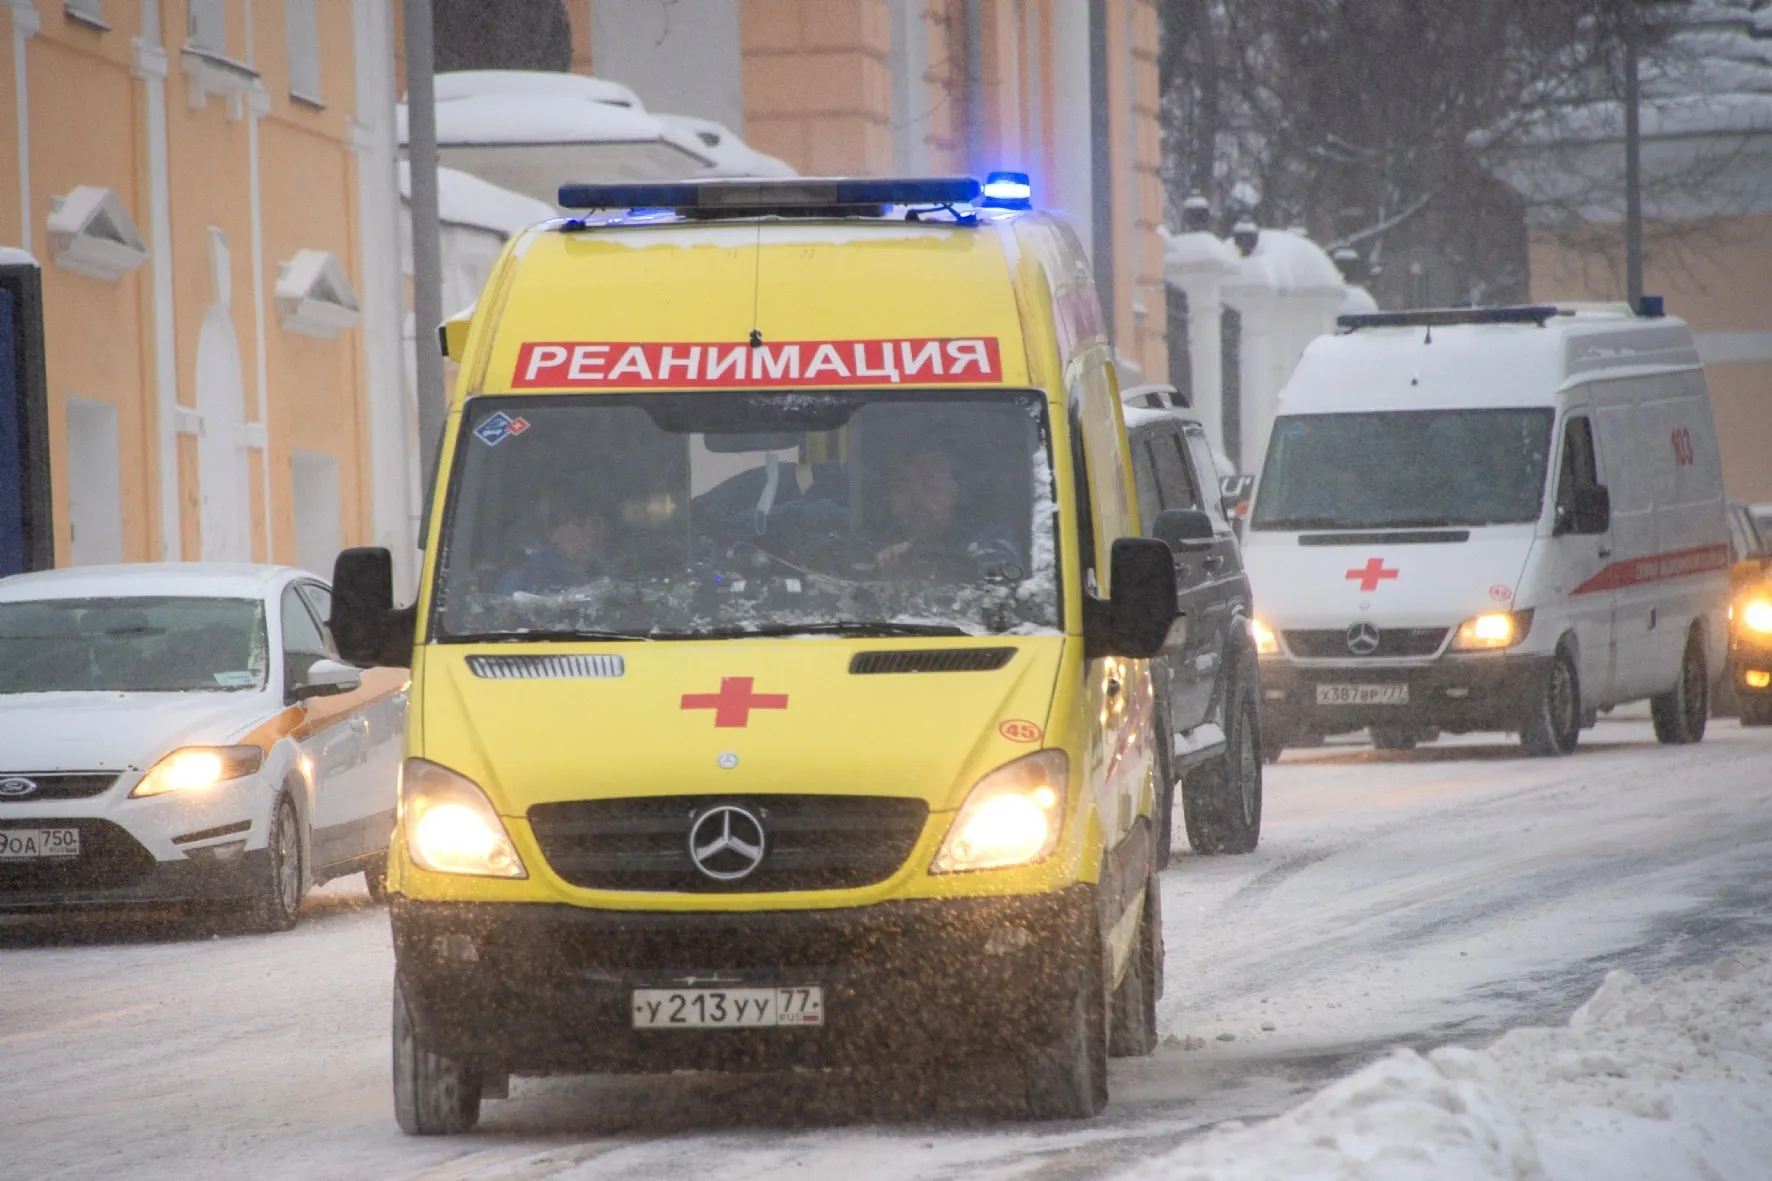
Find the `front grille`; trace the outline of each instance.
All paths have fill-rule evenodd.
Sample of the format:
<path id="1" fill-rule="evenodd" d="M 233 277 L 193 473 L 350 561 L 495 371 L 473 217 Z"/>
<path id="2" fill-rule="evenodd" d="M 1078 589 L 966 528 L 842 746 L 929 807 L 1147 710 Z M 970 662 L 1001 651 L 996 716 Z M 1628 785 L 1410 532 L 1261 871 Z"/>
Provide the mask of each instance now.
<path id="1" fill-rule="evenodd" d="M 993 648 L 879 651 L 855 653 L 848 669 L 853 674 L 878 674 L 944 672 L 991 671 L 1003 668 L 1015 656 L 1016 648 Z"/>
<path id="2" fill-rule="evenodd" d="M 0 785 L 10 781 L 25 780 L 36 784 L 35 790 L 16 795 L 0 789 L 0 804 L 34 802 L 45 800 L 77 799 L 94 797 L 102 794 L 114 785 L 118 778 L 116 772 L 37 773 L 19 772 L 0 772 Z"/>
<path id="3" fill-rule="evenodd" d="M 0 825 L 0 829 L 74 827 L 80 830 L 80 852 L 77 857 L 0 860 L 0 902 L 9 895 L 46 891 L 104 890 L 130 886 L 153 871 L 155 862 L 153 855 L 122 828 L 108 821 L 86 818 L 62 820 L 33 818 L 30 822 L 17 821 Z"/>
<path id="4" fill-rule="evenodd" d="M 899 798 L 777 795 L 743 798 L 688 796 L 562 802 L 532 806 L 527 815 L 540 847 L 554 873 L 576 886 L 595 889 L 686 893 L 763 892 L 857 888 L 886 880 L 904 864 L 922 831 L 929 811 L 922 800 Z M 758 869 L 736 882 L 722 882 L 700 873 L 689 856 L 688 835 L 695 818 L 708 807 L 720 803 L 740 803 L 760 815 L 766 834 L 766 853 Z"/>
<path id="5" fill-rule="evenodd" d="M 1349 630 L 1289 630 L 1284 632 L 1285 641 L 1292 654 L 1301 658 L 1336 659 L 1363 659 L 1431 656 L 1437 653 L 1447 633 L 1446 628 L 1399 628 L 1395 629 L 1378 629 L 1378 646 L 1371 652 L 1357 653 L 1349 647 Z"/>

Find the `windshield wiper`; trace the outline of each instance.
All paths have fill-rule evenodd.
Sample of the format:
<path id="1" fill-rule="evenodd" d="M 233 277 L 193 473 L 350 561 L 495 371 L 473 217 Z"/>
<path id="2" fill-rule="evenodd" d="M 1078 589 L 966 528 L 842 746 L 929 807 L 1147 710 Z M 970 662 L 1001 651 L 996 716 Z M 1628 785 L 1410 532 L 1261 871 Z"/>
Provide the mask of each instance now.
<path id="1" fill-rule="evenodd" d="M 644 633 L 591 629 L 531 629 L 533 630 L 453 634 L 448 638 L 455 642 L 479 642 L 502 643 L 579 641 L 644 641 L 658 637 Z"/>
<path id="2" fill-rule="evenodd" d="M 829 621 L 797 624 L 769 624 L 754 626 L 733 625 L 690 632 L 655 632 L 654 639 L 688 640 L 824 634 L 885 637 L 898 636 L 967 636 L 965 629 L 952 625 L 897 623 L 881 621 Z"/>

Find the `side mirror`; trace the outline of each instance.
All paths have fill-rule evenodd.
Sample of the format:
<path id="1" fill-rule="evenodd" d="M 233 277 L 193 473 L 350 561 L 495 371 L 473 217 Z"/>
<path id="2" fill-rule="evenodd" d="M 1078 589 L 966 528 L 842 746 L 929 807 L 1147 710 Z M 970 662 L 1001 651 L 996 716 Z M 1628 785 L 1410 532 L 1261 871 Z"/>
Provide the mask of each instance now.
<path id="1" fill-rule="evenodd" d="M 1158 540 L 1165 542 L 1176 553 L 1200 549 L 1211 542 L 1214 532 L 1212 520 L 1206 512 L 1190 509 L 1167 509 L 1159 513 L 1152 526 L 1152 535 Z"/>
<path id="2" fill-rule="evenodd" d="M 347 664 L 327 659 L 321 659 L 310 665 L 302 681 L 292 688 L 290 696 L 297 701 L 315 697 L 339 695 L 357 690 L 361 684 L 361 675 L 357 669 Z"/>
<path id="3" fill-rule="evenodd" d="M 1167 544 L 1156 539 L 1122 538 L 1114 542 L 1111 554 L 1111 599 L 1084 598 L 1085 656 L 1091 658 L 1106 656 L 1149 659 L 1180 645 L 1186 637 L 1186 622 L 1179 613 L 1172 552 Z"/>
<path id="4" fill-rule="evenodd" d="M 387 548 L 359 547 L 343 550 L 335 560 L 330 626 L 335 643 L 343 657 L 358 667 L 410 667 L 416 615 L 415 608 L 395 609 L 392 599 L 392 558 Z"/>
<path id="5" fill-rule="evenodd" d="M 1554 535 L 1572 534 L 1577 535 L 1592 535 L 1603 534 L 1609 530 L 1611 515 L 1609 489 L 1603 484 L 1577 484 L 1572 487 L 1563 502 L 1558 505 L 1556 521 L 1553 530 Z"/>

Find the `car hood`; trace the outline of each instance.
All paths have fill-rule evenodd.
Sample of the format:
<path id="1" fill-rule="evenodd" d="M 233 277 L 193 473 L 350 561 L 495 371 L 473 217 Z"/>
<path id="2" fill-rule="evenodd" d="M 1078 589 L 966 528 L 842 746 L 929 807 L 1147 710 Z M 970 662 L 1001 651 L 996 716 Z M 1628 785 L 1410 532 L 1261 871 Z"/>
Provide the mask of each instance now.
<path id="1" fill-rule="evenodd" d="M 261 693 L 125 693 L 57 692 L 0 695 L 0 771 L 20 772 L 144 770 L 172 750 L 186 744 L 222 744 L 233 740 L 270 712 Z"/>
<path id="2" fill-rule="evenodd" d="M 607 645 L 595 651 L 622 659 L 620 675 L 534 679 L 478 676 L 469 668 L 470 657 L 562 656 L 560 646 L 427 646 L 414 677 L 415 692 L 422 685 L 423 756 L 479 781 L 504 815 L 521 815 L 535 803 L 587 798 L 703 794 L 805 793 L 918 797 L 936 811 L 956 807 L 976 777 L 1040 746 L 1065 638 L 1055 635 L 977 640 L 764 639 Z M 939 652 L 953 656 L 982 648 L 1012 650 L 1001 669 L 853 674 L 850 662 L 859 653 Z M 725 726 L 711 699 L 718 695 L 744 696 L 744 678 L 768 708 L 729 711 Z"/>
<path id="3" fill-rule="evenodd" d="M 1243 549 L 1258 618 L 1273 628 L 1343 628 L 1362 620 L 1379 627 L 1452 627 L 1475 615 L 1512 607 L 1533 541 L 1529 527 L 1514 531 L 1473 531 L 1465 541 L 1399 543 L 1390 541 L 1327 545 L 1300 543 L 1299 534 L 1258 535 Z"/>

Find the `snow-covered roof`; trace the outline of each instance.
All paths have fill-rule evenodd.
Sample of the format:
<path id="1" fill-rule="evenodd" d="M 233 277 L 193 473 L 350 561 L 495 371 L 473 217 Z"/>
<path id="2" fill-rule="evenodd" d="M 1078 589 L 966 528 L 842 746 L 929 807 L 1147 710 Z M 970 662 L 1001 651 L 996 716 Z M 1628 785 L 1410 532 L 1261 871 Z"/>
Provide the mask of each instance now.
<path id="1" fill-rule="evenodd" d="M 1201 231 L 1172 234 L 1164 227 L 1159 227 L 1159 234 L 1164 244 L 1164 272 L 1166 280 L 1173 286 L 1186 287 L 1188 280 L 1196 276 L 1228 276 L 1239 268 L 1243 258 L 1233 245 L 1208 232 Z"/>
<path id="2" fill-rule="evenodd" d="M 178 563 L 137 563 L 65 568 L 16 575 L 0 580 L 0 601 L 121 596 L 174 596 L 228 598 L 258 598 L 287 577 L 301 573 L 287 567 L 239 563 L 182 562 Z"/>
<path id="3" fill-rule="evenodd" d="M 724 125 L 714 121 L 691 116 L 660 114 L 658 118 L 667 125 L 696 140 L 700 150 L 712 158 L 714 164 L 705 175 L 723 177 L 762 177 L 798 175 L 796 170 L 780 159 L 755 150 Z"/>
<path id="4" fill-rule="evenodd" d="M 35 266 L 39 265 L 35 257 L 20 248 L 0 246 L 0 265 L 16 265 Z"/>
<path id="5" fill-rule="evenodd" d="M 508 237 L 529 226 L 552 219 L 558 215 L 556 207 L 520 193 L 499 187 L 458 169 L 439 167 L 438 172 L 439 217 L 443 223 L 486 229 Z M 410 200 L 410 166 L 403 160 L 398 164 L 400 192 L 403 200 Z"/>
<path id="6" fill-rule="evenodd" d="M 436 114 L 440 162 L 555 208 L 559 185 L 568 182 L 613 182 L 689 179 L 708 176 L 779 176 L 795 174 L 784 162 L 752 149 L 731 130 L 713 121 L 648 112 L 631 88 L 602 79 L 542 71 L 461 71 L 438 75 Z M 397 131 L 403 145 L 407 136 L 407 111 L 403 105 L 397 114 Z"/>
<path id="7" fill-rule="evenodd" d="M 1339 314 L 1374 312 L 1380 310 L 1377 302 L 1368 289 L 1361 285 L 1348 284 Z"/>

